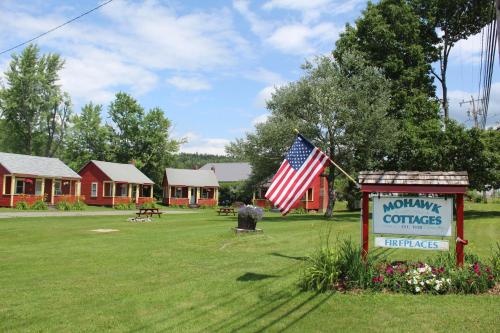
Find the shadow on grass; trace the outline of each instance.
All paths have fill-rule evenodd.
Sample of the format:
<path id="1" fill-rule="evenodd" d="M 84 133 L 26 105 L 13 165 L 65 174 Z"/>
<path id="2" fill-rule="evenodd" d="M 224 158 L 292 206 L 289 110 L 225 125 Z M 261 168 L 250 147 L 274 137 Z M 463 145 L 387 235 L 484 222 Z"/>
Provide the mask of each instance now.
<path id="1" fill-rule="evenodd" d="M 500 220 L 500 211 L 486 211 L 472 210 L 468 210 L 464 212 L 464 216 L 465 220 L 472 219 L 484 219 L 499 218 Z"/>
<path id="2" fill-rule="evenodd" d="M 289 259 L 300 261 L 305 261 L 309 258 L 302 256 L 299 257 L 295 256 L 290 256 L 275 252 L 271 253 L 270 254 L 270 255 L 284 258 Z"/>
<path id="3" fill-rule="evenodd" d="M 241 282 L 258 281 L 270 278 L 279 277 L 275 275 L 262 274 L 250 272 L 248 272 L 244 274 L 236 279 L 236 280 Z"/>

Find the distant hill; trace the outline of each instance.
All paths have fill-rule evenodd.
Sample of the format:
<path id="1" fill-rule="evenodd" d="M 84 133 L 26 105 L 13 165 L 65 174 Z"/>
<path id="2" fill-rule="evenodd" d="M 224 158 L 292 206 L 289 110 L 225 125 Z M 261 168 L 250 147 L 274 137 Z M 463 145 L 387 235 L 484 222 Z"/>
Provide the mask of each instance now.
<path id="1" fill-rule="evenodd" d="M 226 156 L 208 154 L 188 153 L 179 153 L 178 155 L 174 155 L 173 163 L 168 167 L 178 168 L 193 169 L 197 169 L 208 163 L 236 162 L 242 162 L 241 160 L 234 158 Z"/>

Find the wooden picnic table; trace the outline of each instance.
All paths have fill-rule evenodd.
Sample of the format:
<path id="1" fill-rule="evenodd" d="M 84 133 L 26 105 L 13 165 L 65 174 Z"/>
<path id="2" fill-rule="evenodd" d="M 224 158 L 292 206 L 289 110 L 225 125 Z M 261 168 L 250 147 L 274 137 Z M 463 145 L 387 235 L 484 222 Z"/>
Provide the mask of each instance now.
<path id="1" fill-rule="evenodd" d="M 136 215 L 139 217 L 143 215 L 151 217 L 154 215 L 158 215 L 158 217 L 161 217 L 162 212 L 160 212 L 158 208 L 140 208 L 138 213 L 137 211 Z"/>
<path id="2" fill-rule="evenodd" d="M 218 215 L 225 214 L 226 216 L 230 214 L 233 214 L 234 217 L 236 214 L 234 208 L 230 207 L 222 207 L 218 209 Z"/>

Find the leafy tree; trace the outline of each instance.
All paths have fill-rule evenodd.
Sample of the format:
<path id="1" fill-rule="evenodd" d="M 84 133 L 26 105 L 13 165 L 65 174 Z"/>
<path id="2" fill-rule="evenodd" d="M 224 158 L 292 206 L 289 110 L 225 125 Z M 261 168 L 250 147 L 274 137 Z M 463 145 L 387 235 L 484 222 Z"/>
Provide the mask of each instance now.
<path id="1" fill-rule="evenodd" d="M 176 154 L 171 164 L 170 163 L 171 167 L 189 169 L 198 169 L 204 165 L 208 163 L 238 162 L 242 162 L 246 161 L 244 157 L 242 158 L 235 158 L 231 156 L 219 155 L 208 154 L 198 153 L 183 153 Z"/>
<path id="2" fill-rule="evenodd" d="M 439 73 L 432 69 L 433 75 L 437 78 L 441 85 L 442 93 L 442 98 L 441 102 L 445 119 L 449 119 L 449 109 L 447 97 L 447 87 L 446 76 L 450 52 L 454 45 L 460 40 L 465 39 L 480 32 L 482 28 L 494 19 L 494 8 L 493 1 L 477 0 L 408 0 L 409 4 L 413 7 L 416 13 L 422 18 L 421 22 L 424 22 L 429 28 L 426 30 L 433 33 L 432 39 L 439 56 Z"/>
<path id="3" fill-rule="evenodd" d="M 393 143 L 391 139 L 395 130 L 394 122 L 386 117 L 389 109 L 389 82 L 379 70 L 366 64 L 359 56 L 352 54 L 343 54 L 342 64 L 329 57 L 319 57 L 313 62 L 307 62 L 303 67 L 305 73 L 301 79 L 278 89 L 267 105 L 272 114 L 267 122 L 256 127 L 256 133 L 247 135 L 246 140 L 238 141 L 228 147 L 228 152 L 245 153 L 253 165 L 255 172 L 267 172 L 267 176 L 276 171 L 278 165 L 293 140 L 294 133 L 290 129 L 295 127 L 299 129 L 331 158 L 350 171 L 374 167 L 384 160 Z M 329 201 L 325 216 L 331 217 L 335 202 L 335 179 L 339 171 L 330 166 L 328 174 L 328 191 Z"/>
<path id="4" fill-rule="evenodd" d="M 90 103 L 84 106 L 80 114 L 73 117 L 73 121 L 74 125 L 69 133 L 69 137 L 64 157 L 67 164 L 75 170 L 79 170 L 86 163 L 91 160 L 98 160 L 109 161 L 113 160 L 110 142 L 112 132 L 110 127 L 102 124 L 102 120 L 101 115 L 103 106 Z"/>
<path id="5" fill-rule="evenodd" d="M 170 133 L 171 124 L 170 120 L 165 117 L 163 111 L 159 108 L 155 108 L 146 113 L 143 108 L 136 100 L 126 93 L 121 92 L 116 94 L 115 100 L 109 106 L 109 117 L 112 121 L 111 132 L 112 132 L 111 139 L 114 161 L 122 163 L 129 163 L 134 162 L 138 168 L 151 177 L 155 183 L 156 191 L 160 190 L 163 172 L 165 167 L 171 162 L 173 153 L 177 152 L 182 141 L 174 140 L 169 137 Z"/>
<path id="6" fill-rule="evenodd" d="M 416 14 L 411 6 L 404 0 L 382 0 L 376 4 L 368 3 L 367 7 L 356 21 L 354 26 L 348 25 L 336 43 L 335 56 L 341 63 L 345 53 L 356 51 L 370 64 L 382 69 L 386 77 L 390 80 L 391 85 L 390 104 L 390 115 L 395 118 L 407 120 L 417 124 L 426 120 L 438 118 L 438 103 L 435 97 L 435 89 L 431 72 L 431 63 L 437 60 L 437 53 L 434 45 L 435 41 L 435 32 Z"/>
<path id="7" fill-rule="evenodd" d="M 69 96 L 63 93 L 57 83 L 59 79 L 58 73 L 62 68 L 65 62 L 56 54 L 47 54 L 40 56 L 39 48 L 34 45 L 30 45 L 23 50 L 22 55 L 13 54 L 11 62 L 8 69 L 5 73 L 7 84 L 0 92 L 0 104 L 2 115 L 5 121 L 6 149 L 13 152 L 50 156 L 54 156 L 63 143 L 71 113 L 71 102 Z"/>

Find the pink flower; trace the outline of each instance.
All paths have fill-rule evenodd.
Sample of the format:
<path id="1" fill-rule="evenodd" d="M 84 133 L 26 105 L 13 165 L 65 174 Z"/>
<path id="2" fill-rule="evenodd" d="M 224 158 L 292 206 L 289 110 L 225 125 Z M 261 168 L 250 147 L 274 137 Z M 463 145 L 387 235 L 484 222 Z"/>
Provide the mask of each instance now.
<path id="1" fill-rule="evenodd" d="M 374 277 L 372 280 L 373 283 L 382 283 L 384 279 L 383 275 L 379 275 L 378 277 Z"/>
<path id="2" fill-rule="evenodd" d="M 386 274 L 391 275 L 394 273 L 394 270 L 392 266 L 388 265 L 386 269 Z"/>
<path id="3" fill-rule="evenodd" d="M 473 268 L 474 272 L 478 275 L 481 275 L 480 269 L 478 263 L 476 263 L 478 262 L 474 263 Z"/>

